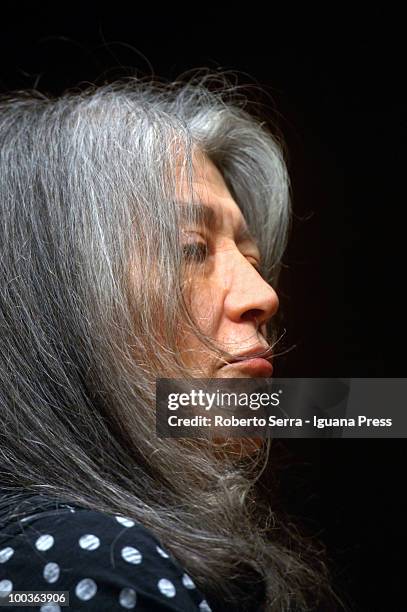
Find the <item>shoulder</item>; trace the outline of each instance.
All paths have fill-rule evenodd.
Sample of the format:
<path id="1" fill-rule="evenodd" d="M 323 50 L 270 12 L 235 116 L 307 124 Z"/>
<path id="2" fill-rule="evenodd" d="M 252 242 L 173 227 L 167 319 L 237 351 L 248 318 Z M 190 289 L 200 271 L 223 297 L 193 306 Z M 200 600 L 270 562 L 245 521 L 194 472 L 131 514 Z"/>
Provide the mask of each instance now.
<path id="1" fill-rule="evenodd" d="M 12 590 L 28 590 L 69 591 L 71 609 L 107 611 L 130 609 L 145 610 L 163 610 L 210 612 L 210 606 L 191 578 L 178 562 L 165 548 L 154 534 L 143 525 L 126 517 L 75 507 L 66 506 L 50 511 L 33 514 L 20 519 L 13 529 L 0 531 L 0 593 L 6 594 Z M 43 606 L 43 612 L 55 612 L 60 609 Z"/>

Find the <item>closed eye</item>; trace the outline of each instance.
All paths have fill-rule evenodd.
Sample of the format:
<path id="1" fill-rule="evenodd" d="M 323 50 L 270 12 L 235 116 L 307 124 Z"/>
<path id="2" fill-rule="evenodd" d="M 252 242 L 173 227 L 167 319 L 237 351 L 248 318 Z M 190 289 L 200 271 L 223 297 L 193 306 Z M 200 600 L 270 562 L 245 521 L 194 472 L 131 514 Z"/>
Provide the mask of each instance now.
<path id="1" fill-rule="evenodd" d="M 185 244 L 182 248 L 183 254 L 185 259 L 189 261 L 194 261 L 198 263 L 203 263 L 206 259 L 208 257 L 209 251 L 207 244 L 199 242 L 194 243 L 189 243 Z"/>

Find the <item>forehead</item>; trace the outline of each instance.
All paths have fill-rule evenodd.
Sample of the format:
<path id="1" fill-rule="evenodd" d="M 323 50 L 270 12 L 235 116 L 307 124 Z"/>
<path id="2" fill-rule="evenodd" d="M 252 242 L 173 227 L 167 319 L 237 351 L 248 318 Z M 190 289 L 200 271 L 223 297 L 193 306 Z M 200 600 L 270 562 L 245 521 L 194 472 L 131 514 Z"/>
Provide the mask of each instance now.
<path id="1" fill-rule="evenodd" d="M 212 229 L 221 229 L 229 226 L 236 228 L 240 239 L 253 239 L 248 230 L 246 222 L 240 209 L 229 190 L 220 171 L 210 159 L 201 152 L 196 152 L 194 156 L 193 173 L 193 190 L 194 204 L 191 203 L 187 182 L 182 180 L 182 175 L 178 183 L 178 193 L 182 220 L 193 220 Z"/>

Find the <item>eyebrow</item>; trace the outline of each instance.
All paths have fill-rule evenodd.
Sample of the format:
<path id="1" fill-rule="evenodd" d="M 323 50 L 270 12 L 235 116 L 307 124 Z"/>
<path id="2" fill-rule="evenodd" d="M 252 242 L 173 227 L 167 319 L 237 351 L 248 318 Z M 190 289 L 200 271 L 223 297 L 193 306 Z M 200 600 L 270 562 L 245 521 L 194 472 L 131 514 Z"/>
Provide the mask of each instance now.
<path id="1" fill-rule="evenodd" d="M 191 221 L 208 229 L 209 230 L 215 230 L 217 223 L 217 216 L 213 208 L 201 202 L 194 204 L 183 202 L 179 202 L 179 205 L 181 221 Z M 257 242 L 251 233 L 244 221 L 241 221 L 237 231 L 237 241 L 250 240 L 257 246 Z"/>

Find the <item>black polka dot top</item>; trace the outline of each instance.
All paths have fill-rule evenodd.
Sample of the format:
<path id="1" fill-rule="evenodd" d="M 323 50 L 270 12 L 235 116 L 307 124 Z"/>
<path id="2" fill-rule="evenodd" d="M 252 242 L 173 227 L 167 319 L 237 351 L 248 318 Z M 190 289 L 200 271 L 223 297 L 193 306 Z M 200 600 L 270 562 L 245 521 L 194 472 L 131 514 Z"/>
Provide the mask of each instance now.
<path id="1" fill-rule="evenodd" d="M 137 612 L 214 612 L 209 603 L 188 574 L 150 531 L 143 526 L 124 516 L 113 516 L 103 513 L 61 503 L 56 509 L 29 514 L 0 526 L 0 598 L 14 591 L 69 591 L 69 607 L 53 603 L 44 603 L 30 607 L 18 607 L 17 610 L 34 610 L 42 612 L 61 612 L 68 610 L 95 612 L 116 612 L 130 610 Z M 4 610 L 15 609 L 4 606 Z"/>

